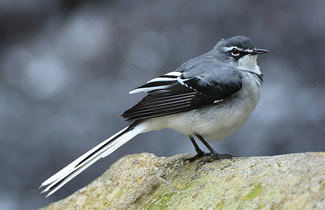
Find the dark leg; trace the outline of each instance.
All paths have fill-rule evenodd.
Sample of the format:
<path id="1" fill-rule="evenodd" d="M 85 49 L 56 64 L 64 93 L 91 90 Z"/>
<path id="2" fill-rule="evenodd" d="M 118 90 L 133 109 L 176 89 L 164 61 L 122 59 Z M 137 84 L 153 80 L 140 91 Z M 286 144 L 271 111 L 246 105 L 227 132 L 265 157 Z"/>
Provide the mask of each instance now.
<path id="1" fill-rule="evenodd" d="M 207 155 L 207 153 L 205 153 L 200 149 L 195 140 L 192 136 L 189 136 L 190 139 L 195 148 L 195 150 L 197 153 L 194 157 L 186 159 L 185 159 L 184 163 L 186 161 L 192 162 L 199 158 L 200 158 Z"/>
<path id="2" fill-rule="evenodd" d="M 190 139 L 195 148 L 195 151 L 198 153 L 196 154 L 200 154 L 204 152 L 200 149 L 195 140 L 192 136 L 189 136 Z"/>
<path id="3" fill-rule="evenodd" d="M 199 161 L 202 162 L 211 162 L 215 160 L 224 159 L 231 159 L 232 157 L 232 155 L 228 154 L 218 154 L 206 141 L 201 135 L 195 134 L 202 143 L 208 148 L 210 152 L 209 155 L 210 157 L 204 160 Z"/>

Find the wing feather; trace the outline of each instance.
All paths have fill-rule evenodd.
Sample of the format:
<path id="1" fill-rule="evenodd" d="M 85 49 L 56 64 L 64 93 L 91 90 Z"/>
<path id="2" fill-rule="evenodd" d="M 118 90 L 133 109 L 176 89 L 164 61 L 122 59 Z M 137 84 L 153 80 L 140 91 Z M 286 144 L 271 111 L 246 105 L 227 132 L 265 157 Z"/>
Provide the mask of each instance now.
<path id="1" fill-rule="evenodd" d="M 242 74 L 237 70 L 230 67 L 215 65 L 215 60 L 211 59 L 210 61 L 205 60 L 204 63 L 198 63 L 195 65 L 191 65 L 190 69 L 178 72 L 171 72 L 149 81 L 145 84 L 130 92 L 148 92 L 148 95 L 143 98 L 140 102 L 121 115 L 129 121 L 141 120 L 169 115 L 187 111 L 202 107 L 208 105 L 215 105 L 221 102 L 226 98 L 232 95 L 241 89 L 242 83 Z"/>
<path id="2" fill-rule="evenodd" d="M 165 74 L 151 80 L 150 80 L 145 84 L 129 92 L 131 94 L 142 92 L 148 92 L 153 91 L 159 89 L 166 88 L 171 85 L 177 82 L 177 78 L 183 73 L 179 72 L 170 72 L 166 74 Z"/>

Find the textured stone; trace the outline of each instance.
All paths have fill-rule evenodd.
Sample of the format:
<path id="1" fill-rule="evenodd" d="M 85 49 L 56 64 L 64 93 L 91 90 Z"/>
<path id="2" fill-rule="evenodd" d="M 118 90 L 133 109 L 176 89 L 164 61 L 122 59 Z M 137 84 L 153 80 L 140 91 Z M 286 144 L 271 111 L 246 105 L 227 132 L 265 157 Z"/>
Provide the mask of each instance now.
<path id="1" fill-rule="evenodd" d="M 192 163 L 183 163 L 184 159 L 190 157 L 189 155 L 178 155 L 171 157 L 157 157 L 151 154 L 143 153 L 144 154 L 130 155 L 122 158 L 112 165 L 110 169 L 90 184 L 65 199 L 49 205 L 44 209 L 167 209 L 271 209 L 325 209 L 325 153 L 313 153 L 295 154 L 267 157 L 241 157 L 230 160 L 221 160 L 205 164 L 200 164 L 196 161 Z"/>

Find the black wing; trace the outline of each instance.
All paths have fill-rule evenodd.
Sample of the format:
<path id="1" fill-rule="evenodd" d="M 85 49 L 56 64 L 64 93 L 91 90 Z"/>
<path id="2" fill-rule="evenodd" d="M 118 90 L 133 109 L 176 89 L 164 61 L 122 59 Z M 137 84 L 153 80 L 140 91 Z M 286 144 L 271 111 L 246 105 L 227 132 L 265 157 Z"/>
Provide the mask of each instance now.
<path id="1" fill-rule="evenodd" d="M 155 89 L 149 92 L 147 96 L 143 98 L 140 102 L 122 114 L 123 117 L 130 121 L 135 120 L 140 120 L 163 116 L 174 114 L 198 108 L 203 106 L 212 104 L 224 99 L 229 96 L 240 90 L 242 85 L 242 78 L 240 72 L 230 68 L 224 69 L 219 69 L 210 70 L 205 67 L 205 70 L 201 69 L 197 65 L 196 69 L 200 69 L 201 73 L 195 72 L 195 68 L 184 72 L 177 78 L 179 79 L 169 83 L 167 85 L 163 85 L 161 89 Z"/>

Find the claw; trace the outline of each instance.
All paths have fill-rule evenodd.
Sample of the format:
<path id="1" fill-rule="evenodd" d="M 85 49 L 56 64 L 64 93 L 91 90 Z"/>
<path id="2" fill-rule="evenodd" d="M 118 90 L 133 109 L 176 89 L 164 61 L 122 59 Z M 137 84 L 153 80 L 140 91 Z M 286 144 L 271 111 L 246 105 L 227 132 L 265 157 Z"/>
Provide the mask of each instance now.
<path id="1" fill-rule="evenodd" d="M 199 152 L 201 153 L 198 153 L 194 156 L 192 158 L 188 158 L 183 161 L 185 162 L 187 161 L 192 162 L 200 158 L 208 155 L 210 153 Z"/>
<path id="2" fill-rule="evenodd" d="M 216 160 L 225 159 L 232 159 L 233 156 L 229 154 L 224 154 L 212 153 L 208 153 L 210 157 L 206 158 L 207 159 L 201 160 L 200 159 L 199 164 L 202 163 L 208 163 L 212 162 Z"/>

